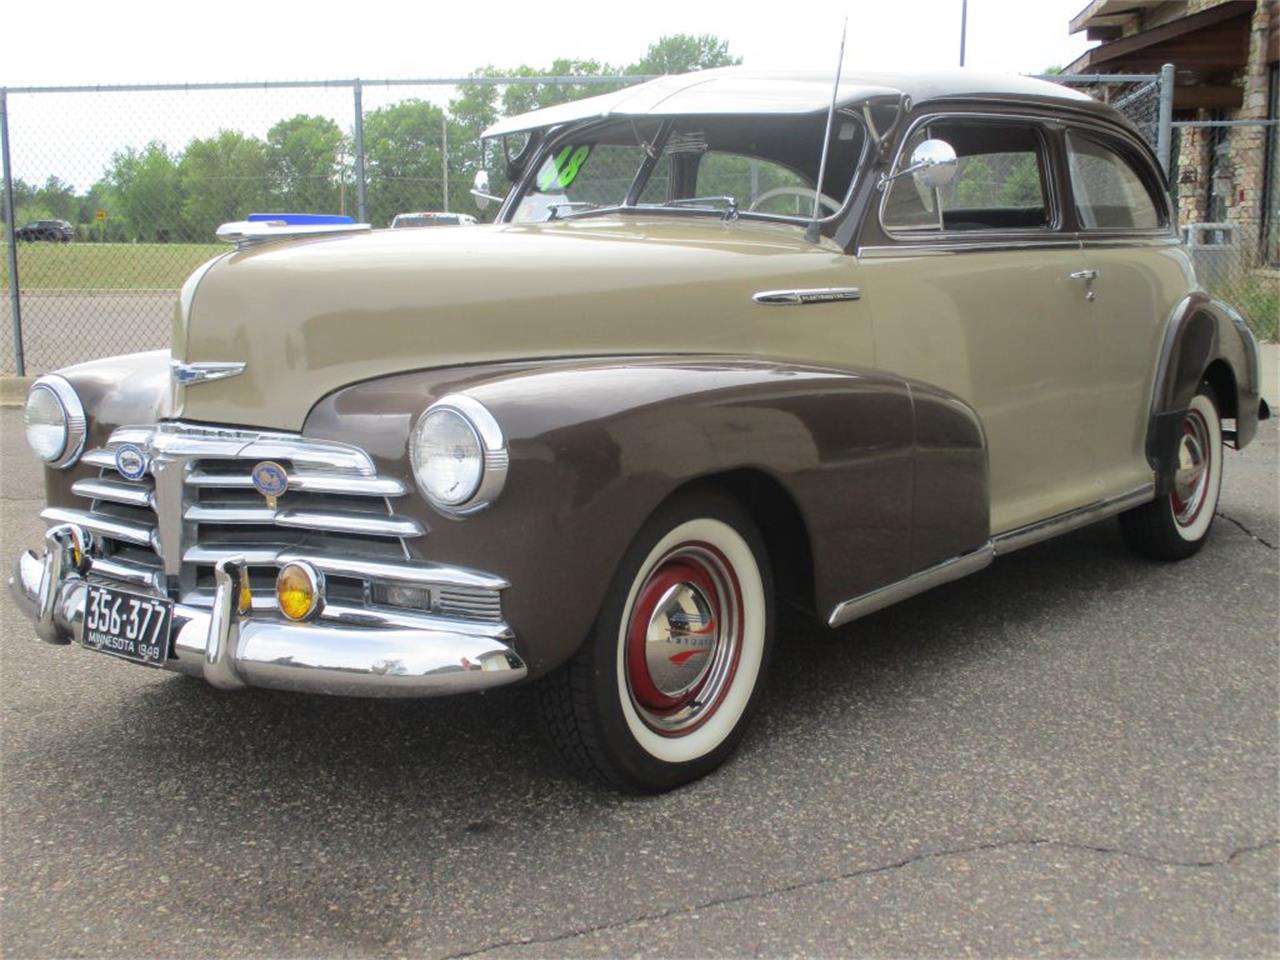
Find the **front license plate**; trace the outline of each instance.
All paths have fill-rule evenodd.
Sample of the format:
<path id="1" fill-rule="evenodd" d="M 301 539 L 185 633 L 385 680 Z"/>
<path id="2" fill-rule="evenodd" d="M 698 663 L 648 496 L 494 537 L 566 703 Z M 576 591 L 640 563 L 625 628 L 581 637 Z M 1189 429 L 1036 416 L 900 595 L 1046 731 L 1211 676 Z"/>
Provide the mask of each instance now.
<path id="1" fill-rule="evenodd" d="M 143 664 L 161 667 L 169 655 L 173 604 L 171 600 L 149 597 L 91 583 L 88 587 L 81 642 L 86 647 Z"/>

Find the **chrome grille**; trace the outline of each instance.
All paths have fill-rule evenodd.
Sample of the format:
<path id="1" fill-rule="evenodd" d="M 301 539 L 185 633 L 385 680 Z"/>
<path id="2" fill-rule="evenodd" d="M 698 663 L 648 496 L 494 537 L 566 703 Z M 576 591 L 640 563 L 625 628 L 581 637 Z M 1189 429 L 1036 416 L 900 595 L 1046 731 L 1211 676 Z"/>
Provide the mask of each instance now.
<path id="1" fill-rule="evenodd" d="M 88 500 L 87 509 L 49 508 L 42 514 L 47 521 L 77 523 L 94 534 L 94 570 L 104 576 L 154 588 L 196 606 L 212 603 L 213 565 L 224 557 L 246 557 L 257 610 L 275 608 L 273 582 L 279 567 L 289 559 L 305 558 L 325 570 L 337 617 L 368 605 L 372 582 L 408 583 L 427 588 L 431 609 L 402 612 L 500 622 L 502 580 L 411 561 L 408 541 L 426 535 L 419 521 L 396 512 L 392 501 L 409 493 L 402 480 L 377 474 L 371 458 L 357 447 L 293 435 L 217 429 L 179 424 L 153 426 L 116 429 L 106 446 L 88 451 L 82 460 L 99 468 L 99 476 L 76 481 L 72 492 Z M 254 488 L 250 471 L 267 458 L 283 465 L 289 475 L 288 491 L 273 508 Z M 137 482 L 123 478 L 115 468 L 116 449 L 127 442 L 147 452 L 148 472 Z"/>

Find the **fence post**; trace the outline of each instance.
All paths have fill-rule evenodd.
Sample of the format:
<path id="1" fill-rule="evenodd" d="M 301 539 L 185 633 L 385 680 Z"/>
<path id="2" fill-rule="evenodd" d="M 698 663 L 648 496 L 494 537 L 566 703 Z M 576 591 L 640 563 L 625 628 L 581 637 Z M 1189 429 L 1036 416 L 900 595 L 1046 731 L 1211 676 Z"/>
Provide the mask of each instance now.
<path id="1" fill-rule="evenodd" d="M 357 199 L 357 222 L 367 223 L 365 168 L 364 135 L 362 97 L 362 84 L 360 79 L 356 78 L 353 83 L 354 110 L 355 172 Z"/>
<path id="2" fill-rule="evenodd" d="M 1175 79 L 1175 69 L 1173 64 L 1165 63 L 1160 70 L 1159 107 L 1157 126 L 1157 156 L 1167 178 L 1172 180 L 1173 174 L 1170 168 L 1172 145 L 1172 120 Z"/>
<path id="3" fill-rule="evenodd" d="M 7 90 L 0 87 L 0 152 L 2 156 L 5 227 L 10 288 L 10 302 L 15 354 L 15 371 L 18 376 L 25 376 L 25 371 L 17 258 L 16 253 L 16 229 L 10 151 L 7 106 Z"/>
<path id="4" fill-rule="evenodd" d="M 441 154 L 443 189 L 443 212 L 449 212 L 448 155 L 447 116 L 442 113 L 442 145 Z"/>

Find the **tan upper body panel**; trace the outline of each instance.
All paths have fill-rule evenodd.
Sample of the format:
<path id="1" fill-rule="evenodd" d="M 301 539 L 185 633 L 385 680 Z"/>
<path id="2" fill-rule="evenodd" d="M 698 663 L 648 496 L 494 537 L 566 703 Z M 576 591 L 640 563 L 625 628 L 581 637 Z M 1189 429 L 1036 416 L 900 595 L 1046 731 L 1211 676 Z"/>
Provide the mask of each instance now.
<path id="1" fill-rule="evenodd" d="M 751 296 L 762 289 L 828 287 L 853 278 L 856 262 L 828 241 L 810 245 L 798 226 L 697 217 L 629 217 L 483 227 L 467 231 L 393 231 L 267 244 L 229 254 L 214 264 L 200 280 L 186 317 L 179 308 L 174 339 L 175 358 L 187 361 L 241 361 L 248 367 L 240 377 L 186 387 L 179 414 L 187 419 L 298 430 L 314 402 L 341 386 L 398 371 L 513 359 L 671 353 L 731 353 L 865 365 L 874 363 L 870 325 L 860 321 L 854 304 L 809 305 L 799 310 L 758 305 Z"/>

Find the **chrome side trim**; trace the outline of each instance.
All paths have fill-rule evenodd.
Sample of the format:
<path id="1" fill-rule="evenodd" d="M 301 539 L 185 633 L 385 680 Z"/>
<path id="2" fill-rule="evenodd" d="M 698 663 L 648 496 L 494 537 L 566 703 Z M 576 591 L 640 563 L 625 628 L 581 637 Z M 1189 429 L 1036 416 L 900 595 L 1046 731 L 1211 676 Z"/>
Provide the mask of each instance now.
<path id="1" fill-rule="evenodd" d="M 1149 482 L 1130 492 L 1105 499 L 995 536 L 993 542 L 996 556 L 1002 556 L 1036 543 L 1096 522 L 1152 500 L 1155 495 L 1154 482 Z"/>
<path id="2" fill-rule="evenodd" d="M 197 383 L 214 381 L 237 376 L 243 373 L 246 368 L 246 362 L 186 362 L 170 360 L 170 378 L 173 383 L 184 386 L 189 386 Z"/>
<path id="3" fill-rule="evenodd" d="M 914 574 L 902 580 L 841 603 L 834 607 L 828 619 L 829 626 L 834 628 L 872 613 L 931 588 L 967 575 L 984 568 L 990 564 L 994 555 L 993 544 L 989 542 L 977 550 L 948 560 Z"/>
<path id="4" fill-rule="evenodd" d="M 94 534 L 131 543 L 140 546 L 155 547 L 155 527 L 113 519 L 86 511 L 70 508 L 49 507 L 42 511 L 40 515 L 43 520 L 58 524 L 75 524 Z"/>
<path id="5" fill-rule="evenodd" d="M 853 301 L 859 300 L 861 296 L 859 288 L 821 288 L 786 290 L 771 290 L 758 292 L 752 295 L 753 302 L 764 305 L 798 305 Z"/>

